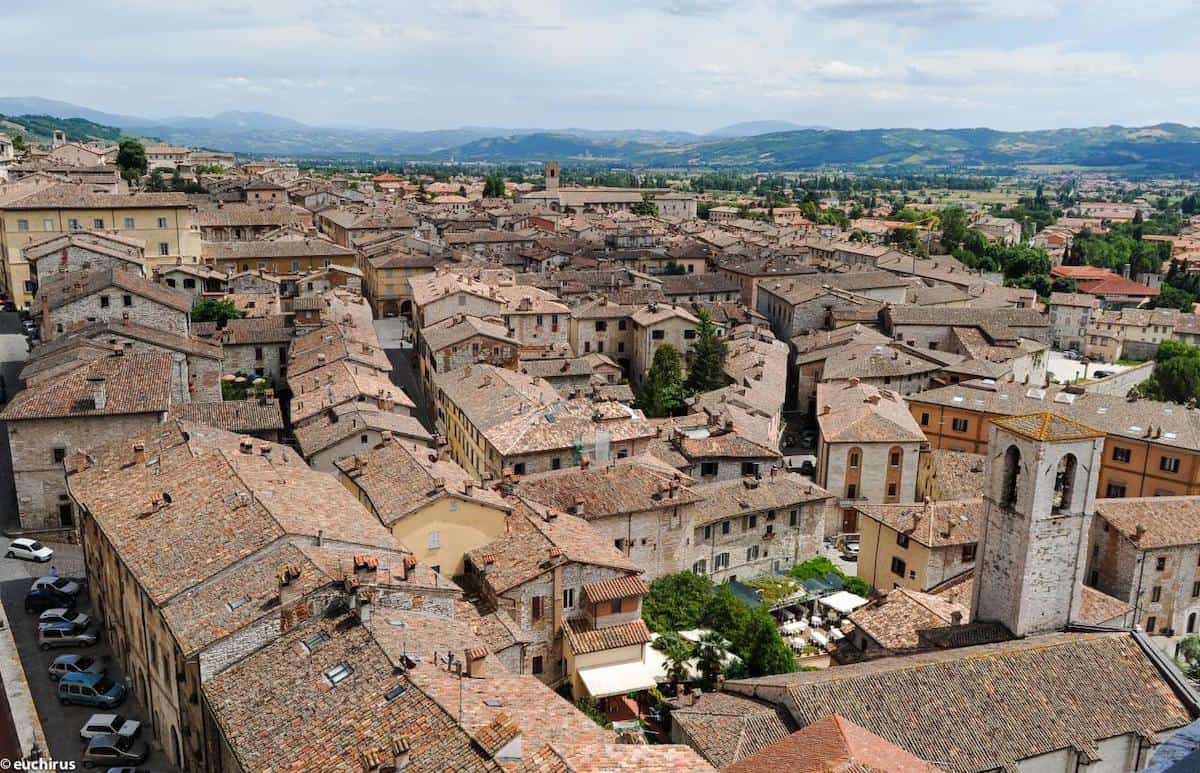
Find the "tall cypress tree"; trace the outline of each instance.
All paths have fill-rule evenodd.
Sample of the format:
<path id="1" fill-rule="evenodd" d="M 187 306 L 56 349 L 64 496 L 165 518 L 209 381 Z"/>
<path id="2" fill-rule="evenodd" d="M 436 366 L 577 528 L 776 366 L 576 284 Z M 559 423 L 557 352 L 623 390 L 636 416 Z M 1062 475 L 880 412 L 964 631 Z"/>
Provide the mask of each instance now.
<path id="1" fill-rule="evenodd" d="M 696 337 L 690 349 L 691 360 L 687 382 L 688 389 L 695 393 L 706 392 L 726 386 L 727 379 L 723 369 L 727 352 L 726 344 L 718 336 L 716 327 L 707 308 L 699 312 L 699 324 Z"/>

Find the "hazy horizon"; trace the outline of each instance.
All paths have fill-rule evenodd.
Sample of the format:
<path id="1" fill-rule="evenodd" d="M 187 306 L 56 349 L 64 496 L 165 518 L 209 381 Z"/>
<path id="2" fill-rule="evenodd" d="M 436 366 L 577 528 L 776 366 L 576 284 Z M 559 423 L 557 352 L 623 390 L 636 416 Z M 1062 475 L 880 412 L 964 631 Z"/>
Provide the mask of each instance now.
<path id="1" fill-rule="evenodd" d="M 6 65 L 0 73 L 0 93 L 42 96 L 112 113 L 158 118 L 252 111 L 287 117 L 314 126 L 428 130 L 463 126 L 671 130 L 703 133 L 734 123 L 769 119 L 836 128 L 985 128 L 1019 130 L 1164 123 L 1200 124 L 1200 105 L 1190 98 L 1190 78 L 1200 61 L 1190 42 L 1198 26 L 1190 2 L 1163 0 L 1136 9 L 1108 0 L 657 0 L 631 7 L 615 2 L 548 2 L 535 7 L 509 0 L 450 0 L 435 7 L 378 0 L 341 0 L 337 3 L 226 0 L 165 7 L 142 0 L 117 0 L 100 4 L 63 0 L 50 8 L 27 5 L 6 9 Z M 85 17 L 89 25 L 59 23 Z"/>

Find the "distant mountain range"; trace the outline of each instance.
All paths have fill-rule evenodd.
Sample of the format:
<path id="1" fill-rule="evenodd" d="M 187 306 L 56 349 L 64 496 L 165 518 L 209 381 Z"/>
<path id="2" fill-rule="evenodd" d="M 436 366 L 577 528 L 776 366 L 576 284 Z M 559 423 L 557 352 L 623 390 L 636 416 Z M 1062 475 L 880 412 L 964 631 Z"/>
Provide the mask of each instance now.
<path id="1" fill-rule="evenodd" d="M 287 118 L 259 112 L 226 112 L 210 117 L 144 118 L 115 114 L 39 97 L 0 97 L 0 130 L 15 131 L 14 126 L 27 126 L 32 136 L 48 136 L 49 125 L 59 118 L 71 138 L 115 139 L 122 132 L 176 144 L 248 154 L 308 158 L 366 158 L 468 162 L 521 163 L 555 158 L 565 163 L 664 168 L 721 168 L 772 171 L 834 167 L 867 170 L 960 171 L 1055 167 L 1112 168 L 1132 173 L 1200 175 L 1200 129 L 1172 123 L 1136 128 L 1118 126 L 1014 132 L 977 128 L 942 130 L 906 129 L 836 130 L 777 121 L 755 121 L 735 124 L 704 134 L 668 130 L 518 129 L 479 126 L 427 131 L 345 127 L 315 127 Z"/>

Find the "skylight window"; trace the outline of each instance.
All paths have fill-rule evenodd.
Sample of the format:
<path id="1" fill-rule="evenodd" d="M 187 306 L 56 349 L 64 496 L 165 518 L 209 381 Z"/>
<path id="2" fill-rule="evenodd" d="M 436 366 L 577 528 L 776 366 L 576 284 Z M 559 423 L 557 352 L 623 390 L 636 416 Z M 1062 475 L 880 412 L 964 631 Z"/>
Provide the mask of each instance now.
<path id="1" fill-rule="evenodd" d="M 352 673 L 351 667 L 345 663 L 340 663 L 322 672 L 332 686 L 335 686 L 348 678 Z"/>
<path id="2" fill-rule="evenodd" d="M 313 652 L 329 640 L 329 636 L 324 632 L 319 632 L 301 641 L 302 645 L 309 654 Z"/>
<path id="3" fill-rule="evenodd" d="M 245 595 L 227 602 L 227 609 L 231 612 L 250 602 L 250 597 Z"/>
<path id="4" fill-rule="evenodd" d="M 386 701 L 390 702 L 403 695 L 406 691 L 406 687 L 402 684 L 398 684 L 386 692 L 384 695 Z"/>

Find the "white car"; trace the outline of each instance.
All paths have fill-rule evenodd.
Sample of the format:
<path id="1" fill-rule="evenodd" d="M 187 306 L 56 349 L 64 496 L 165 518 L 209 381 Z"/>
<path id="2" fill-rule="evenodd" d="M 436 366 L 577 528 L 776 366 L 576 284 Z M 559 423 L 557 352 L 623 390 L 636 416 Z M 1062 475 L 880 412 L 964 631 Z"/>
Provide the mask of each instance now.
<path id="1" fill-rule="evenodd" d="M 62 622 L 74 624 L 80 629 L 86 629 L 90 621 L 90 616 L 84 613 L 77 613 L 64 608 L 54 608 L 43 611 L 39 617 L 38 624 Z"/>
<path id="2" fill-rule="evenodd" d="M 102 735 L 113 735 L 132 738 L 137 736 L 141 728 L 140 722 L 128 718 L 120 714 L 106 713 L 98 713 L 91 716 L 81 728 L 80 735 L 82 740 L 87 741 L 94 737 Z"/>
<path id="3" fill-rule="evenodd" d="M 78 595 L 81 589 L 78 583 L 63 577 L 47 576 L 36 579 L 31 586 L 31 591 L 35 590 L 43 586 L 51 586 L 60 593 L 73 597 Z"/>
<path id="4" fill-rule="evenodd" d="M 12 540 L 5 557 L 41 562 L 49 562 L 53 556 L 53 550 L 35 540 L 26 538 L 19 538 Z"/>

